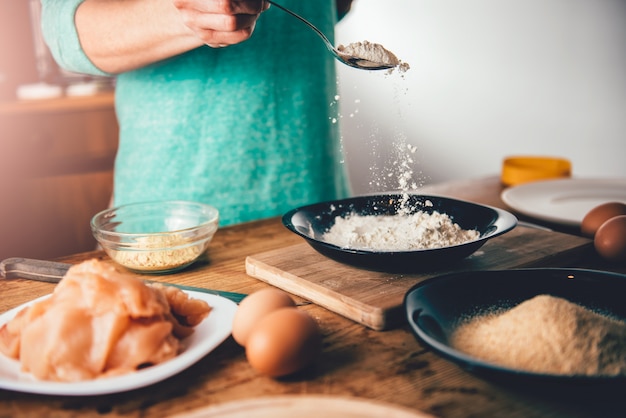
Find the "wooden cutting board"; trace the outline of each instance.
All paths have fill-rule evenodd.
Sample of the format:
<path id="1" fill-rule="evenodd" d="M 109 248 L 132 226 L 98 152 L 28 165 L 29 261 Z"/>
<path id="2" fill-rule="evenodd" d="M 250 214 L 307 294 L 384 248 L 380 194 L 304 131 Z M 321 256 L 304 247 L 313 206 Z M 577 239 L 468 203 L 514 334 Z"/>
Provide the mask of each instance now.
<path id="1" fill-rule="evenodd" d="M 494 270 L 533 267 L 553 267 L 573 265 L 574 261 L 583 254 L 593 251 L 592 241 L 581 237 L 529 227 L 518 226 L 512 231 L 490 240 L 474 254 L 447 268 L 415 274 L 401 274 L 374 272 L 339 263 L 320 254 L 305 242 L 287 247 L 246 257 L 246 271 L 248 275 L 306 299 L 375 330 L 389 329 L 405 320 L 402 308 L 404 295 L 412 286 L 428 278 L 457 271 Z"/>

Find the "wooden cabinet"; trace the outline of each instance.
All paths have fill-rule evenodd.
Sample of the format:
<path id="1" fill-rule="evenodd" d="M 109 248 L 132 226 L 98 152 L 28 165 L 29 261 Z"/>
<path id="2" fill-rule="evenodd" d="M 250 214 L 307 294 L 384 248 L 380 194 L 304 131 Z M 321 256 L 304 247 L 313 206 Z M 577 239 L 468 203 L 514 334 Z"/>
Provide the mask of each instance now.
<path id="1" fill-rule="evenodd" d="M 27 257 L 48 259 L 94 249 L 97 245 L 91 234 L 89 222 L 92 216 L 109 205 L 113 187 L 113 166 L 118 144 L 118 126 L 114 110 L 114 93 L 104 93 L 87 97 L 66 97 L 57 99 L 0 103 L 0 258 L 15 257 Z"/>

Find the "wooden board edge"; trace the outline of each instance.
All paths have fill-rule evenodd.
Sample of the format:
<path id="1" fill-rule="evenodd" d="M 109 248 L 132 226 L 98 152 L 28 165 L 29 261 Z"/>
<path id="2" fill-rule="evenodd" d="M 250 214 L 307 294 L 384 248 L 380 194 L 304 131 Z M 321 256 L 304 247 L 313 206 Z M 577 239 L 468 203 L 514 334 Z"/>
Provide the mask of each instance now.
<path id="1" fill-rule="evenodd" d="M 577 260 L 589 255 L 589 252 L 593 252 L 593 241 L 591 240 L 557 254 L 550 254 L 529 262 L 521 264 L 515 268 L 519 269 L 526 268 L 546 268 L 558 266 L 572 262 L 572 260 Z"/>
<path id="2" fill-rule="evenodd" d="M 388 327 L 387 315 L 384 310 L 363 303 L 307 281 L 303 280 L 295 275 L 288 273 L 248 256 L 245 261 L 246 274 L 252 277 L 308 300 L 315 299 L 316 304 L 377 331 L 381 331 Z M 286 280 L 275 280 L 280 276 Z M 341 305 L 337 304 L 337 300 L 342 301 Z"/>

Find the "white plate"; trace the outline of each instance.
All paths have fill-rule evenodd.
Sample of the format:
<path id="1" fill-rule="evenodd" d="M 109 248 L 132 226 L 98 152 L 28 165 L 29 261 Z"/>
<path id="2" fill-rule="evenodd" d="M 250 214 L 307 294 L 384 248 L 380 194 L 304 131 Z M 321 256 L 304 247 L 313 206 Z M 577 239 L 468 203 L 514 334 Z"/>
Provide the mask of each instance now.
<path id="1" fill-rule="evenodd" d="M 209 315 L 196 327 L 194 333 L 182 341 L 186 346 L 185 350 L 176 357 L 160 364 L 131 373 L 119 376 L 76 382 L 57 382 L 37 380 L 32 375 L 20 372 L 20 363 L 0 353 L 0 388 L 22 392 L 52 395 L 82 396 L 108 394 L 131 390 L 146 386 L 163 380 L 176 374 L 191 366 L 209 353 L 223 342 L 231 334 L 234 315 L 238 306 L 233 302 L 225 298 L 209 294 L 187 291 L 186 293 L 191 297 L 205 301 L 213 308 Z M 44 296 L 13 309 L 0 315 L 0 327 L 9 321 L 23 308 L 49 296 Z"/>
<path id="2" fill-rule="evenodd" d="M 626 179 L 571 179 L 550 180 L 527 183 L 504 190 L 501 195 L 502 200 L 515 211 L 534 218 L 562 225 L 579 227 L 584 217 L 590 210 L 599 205 L 611 201 L 618 201 L 626 203 Z"/>
<path id="3" fill-rule="evenodd" d="M 240 399 L 221 404 L 213 405 L 176 415 L 172 418 L 290 418 L 294 417 L 303 418 L 317 418 L 321 416 L 330 417 L 353 418 L 378 418 L 382 417 L 397 418 L 435 418 L 423 412 L 377 400 L 361 398 L 326 395 L 295 394 L 289 395 L 274 396 L 246 399 Z"/>

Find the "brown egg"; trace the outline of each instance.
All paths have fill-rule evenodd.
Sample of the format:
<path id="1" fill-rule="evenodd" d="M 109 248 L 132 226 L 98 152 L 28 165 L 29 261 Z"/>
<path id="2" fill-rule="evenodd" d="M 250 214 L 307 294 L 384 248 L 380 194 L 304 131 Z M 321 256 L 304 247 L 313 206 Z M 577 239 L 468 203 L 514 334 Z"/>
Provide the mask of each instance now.
<path id="1" fill-rule="evenodd" d="M 316 321 L 307 313 L 296 308 L 282 308 L 265 316 L 257 325 L 248 338 L 246 349 L 246 354 L 249 364 L 258 371 L 272 377 L 284 376 L 300 370 L 312 363 L 319 353 L 321 346 L 321 335 Z"/>
<path id="2" fill-rule="evenodd" d="M 595 207 L 588 212 L 583 219 L 581 225 L 581 233 L 588 237 L 593 238 L 597 230 L 604 222 L 613 217 L 621 215 L 626 215 L 626 204 L 619 202 L 609 202 Z"/>
<path id="3" fill-rule="evenodd" d="M 626 215 L 620 215 L 612 218 L 608 220 L 599 227 L 595 235 L 594 244 L 597 252 L 608 261 L 621 263 L 626 261 Z"/>
<path id="4" fill-rule="evenodd" d="M 234 317 L 232 335 L 236 342 L 245 347 L 249 335 L 258 322 L 266 315 L 278 309 L 286 307 L 294 307 L 295 303 L 288 293 L 275 288 L 267 288 L 253 293 L 244 298 L 240 303 Z"/>

